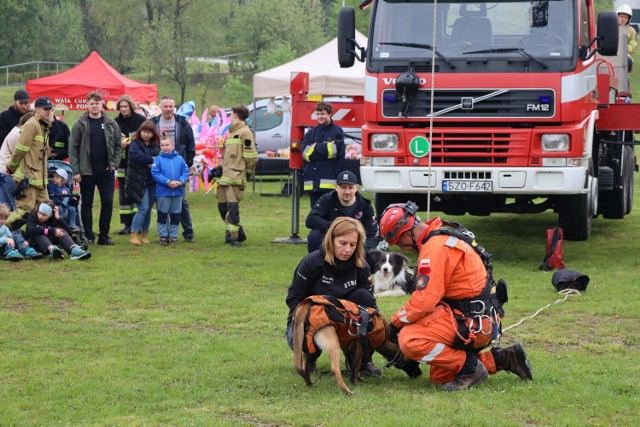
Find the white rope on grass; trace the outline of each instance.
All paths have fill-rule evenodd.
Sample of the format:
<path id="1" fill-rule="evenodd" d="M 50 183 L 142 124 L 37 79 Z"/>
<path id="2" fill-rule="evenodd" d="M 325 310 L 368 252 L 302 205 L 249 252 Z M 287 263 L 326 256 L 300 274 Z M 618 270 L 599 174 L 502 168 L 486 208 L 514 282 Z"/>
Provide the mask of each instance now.
<path id="1" fill-rule="evenodd" d="M 510 329 L 518 326 L 528 319 L 532 319 L 544 310 L 555 304 L 566 301 L 569 297 L 574 296 L 579 296 L 581 295 L 580 291 L 571 288 L 567 288 L 558 292 L 560 295 L 564 295 L 564 297 L 559 299 L 552 303 L 550 303 L 536 311 L 535 313 L 530 316 L 526 317 L 522 319 L 518 322 L 505 328 L 501 331 L 504 333 Z"/>

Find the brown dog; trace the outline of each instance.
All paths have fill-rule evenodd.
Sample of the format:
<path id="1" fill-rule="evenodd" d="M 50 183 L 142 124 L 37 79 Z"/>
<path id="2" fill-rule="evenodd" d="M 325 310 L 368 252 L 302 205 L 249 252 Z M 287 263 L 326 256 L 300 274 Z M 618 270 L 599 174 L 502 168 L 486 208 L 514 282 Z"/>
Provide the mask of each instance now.
<path id="1" fill-rule="evenodd" d="M 403 356 L 397 344 L 391 343 L 388 339 L 388 323 L 375 309 L 367 309 L 367 313 L 362 313 L 357 305 L 348 301 L 325 296 L 312 296 L 302 301 L 295 310 L 293 320 L 293 340 L 294 364 L 298 373 L 303 377 L 306 384 L 312 385 L 308 363 L 308 356 L 321 350 L 326 352 L 331 361 L 331 370 L 340 388 L 348 395 L 354 394 L 345 383 L 341 373 L 340 356 L 341 350 L 345 355 L 350 373 L 351 382 L 355 384 L 361 378 L 359 370 L 364 352 L 363 334 L 369 351 L 378 350 L 389 362 L 388 366 L 395 366 L 405 371 L 412 378 L 420 376 L 421 372 L 417 362 L 410 361 Z"/>

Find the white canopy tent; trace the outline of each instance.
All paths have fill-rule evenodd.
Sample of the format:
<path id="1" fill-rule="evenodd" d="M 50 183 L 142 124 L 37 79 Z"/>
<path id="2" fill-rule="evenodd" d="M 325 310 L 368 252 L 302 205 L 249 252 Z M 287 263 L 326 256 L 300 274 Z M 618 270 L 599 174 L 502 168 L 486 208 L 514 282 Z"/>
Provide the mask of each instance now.
<path id="1" fill-rule="evenodd" d="M 288 63 L 273 68 L 254 75 L 253 82 L 253 94 L 254 98 L 282 96 L 290 93 L 290 78 L 291 72 L 309 72 L 309 93 L 321 95 L 364 96 L 365 64 L 356 60 L 354 66 L 350 68 L 340 68 L 338 60 L 337 37 L 330 42 L 307 54 Z M 368 39 L 361 33 L 356 30 L 356 40 L 360 46 L 365 47 Z"/>

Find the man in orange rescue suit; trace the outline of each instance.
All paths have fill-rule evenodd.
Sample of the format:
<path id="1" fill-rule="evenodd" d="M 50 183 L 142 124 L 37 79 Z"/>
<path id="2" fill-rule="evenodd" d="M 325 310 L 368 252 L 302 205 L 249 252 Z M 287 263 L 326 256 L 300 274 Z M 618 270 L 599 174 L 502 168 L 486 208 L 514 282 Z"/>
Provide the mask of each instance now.
<path id="1" fill-rule="evenodd" d="M 391 245 L 396 244 L 403 250 L 419 253 L 416 289 L 404 306 L 393 315 L 390 321 L 390 339 L 398 342 L 403 353 L 411 359 L 431 365 L 430 378 L 433 383 L 442 383 L 443 391 L 453 391 L 466 389 L 485 380 L 488 376 L 502 370 L 514 373 L 522 379 L 532 379 L 532 371 L 523 346 L 519 343 L 506 348 L 493 347 L 490 351 L 479 352 L 490 345 L 493 337 L 498 335 L 502 311 L 502 303 L 506 302 L 506 284 L 500 280 L 504 298 L 496 298 L 496 288 L 491 275 L 490 255 L 479 247 L 486 256 L 486 265 L 481 256 L 472 245 L 463 240 L 467 235 L 451 233 L 440 218 L 436 217 L 425 223 L 416 214 L 418 207 L 414 202 L 389 205 L 381 217 L 379 227 L 380 236 Z"/>
<path id="2" fill-rule="evenodd" d="M 224 147 L 221 176 L 217 178 L 218 187 L 216 193 L 218 200 L 218 210 L 225 223 L 225 243 L 234 246 L 241 246 L 241 242 L 246 241 L 246 235 L 240 223 L 239 202 L 243 199 L 247 173 L 254 169 L 258 158 L 253 135 L 246 122 L 249 112 L 243 104 L 232 108 L 231 125 Z"/>

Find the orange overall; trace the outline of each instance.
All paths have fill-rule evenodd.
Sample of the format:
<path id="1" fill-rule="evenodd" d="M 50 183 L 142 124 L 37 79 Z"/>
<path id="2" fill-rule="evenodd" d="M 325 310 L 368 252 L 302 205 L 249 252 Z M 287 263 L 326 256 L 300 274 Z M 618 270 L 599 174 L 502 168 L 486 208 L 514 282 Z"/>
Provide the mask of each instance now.
<path id="1" fill-rule="evenodd" d="M 458 335 L 457 325 L 453 315 L 453 310 L 441 300 L 460 300 L 479 296 L 485 288 L 487 277 L 487 271 L 480 257 L 469 244 L 452 236 L 436 235 L 420 246 L 420 252 L 418 262 L 418 280 L 416 290 L 408 301 L 392 317 L 390 322 L 400 329 L 399 344 L 402 351 L 406 356 L 416 361 L 429 364 L 431 381 L 437 383 L 446 383 L 454 380 L 455 375 L 461 370 L 466 359 L 466 351 L 452 347 Z M 485 316 L 482 320 L 482 330 L 476 333 L 471 341 L 472 347 L 481 350 L 490 343 L 493 335 L 493 328 L 498 326 L 489 318 Z M 496 366 L 490 351 L 475 354 L 491 375 L 496 372 Z M 438 217 L 429 222 L 430 227 L 420 240 L 439 227 L 441 223 Z M 480 330 L 477 322 L 471 325 L 473 330 Z M 465 319 L 467 325 L 476 318 Z"/>

